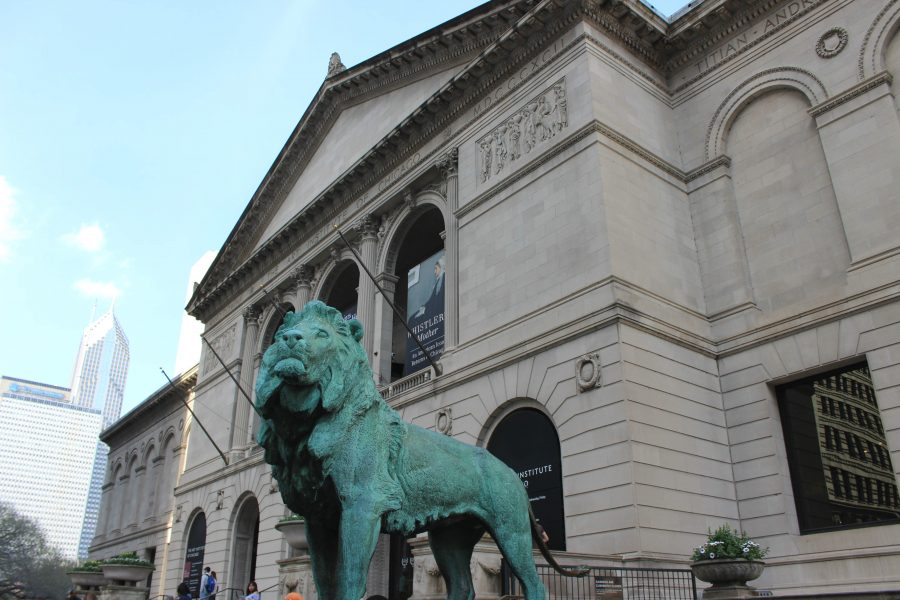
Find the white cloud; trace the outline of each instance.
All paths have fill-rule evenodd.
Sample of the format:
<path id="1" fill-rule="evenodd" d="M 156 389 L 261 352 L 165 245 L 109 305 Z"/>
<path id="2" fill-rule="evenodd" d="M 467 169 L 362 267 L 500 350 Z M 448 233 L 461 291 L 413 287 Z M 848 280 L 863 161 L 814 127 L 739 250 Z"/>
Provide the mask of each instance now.
<path id="1" fill-rule="evenodd" d="M 88 252 L 98 252 L 103 248 L 105 241 L 105 237 L 101 227 L 96 223 L 86 225 L 82 225 L 80 229 L 74 233 L 65 234 L 63 238 L 66 242 L 76 247 Z"/>
<path id="2" fill-rule="evenodd" d="M 16 210 L 16 204 L 14 198 L 15 190 L 10 186 L 5 177 L 0 176 L 0 262 L 8 260 L 11 256 L 13 242 L 24 237 L 24 232 L 15 225 L 13 221 Z"/>
<path id="3" fill-rule="evenodd" d="M 86 279 L 81 279 L 74 283 L 74 288 L 84 296 L 91 298 L 98 298 L 114 300 L 121 295 L 121 289 L 112 282 L 103 282 Z"/>

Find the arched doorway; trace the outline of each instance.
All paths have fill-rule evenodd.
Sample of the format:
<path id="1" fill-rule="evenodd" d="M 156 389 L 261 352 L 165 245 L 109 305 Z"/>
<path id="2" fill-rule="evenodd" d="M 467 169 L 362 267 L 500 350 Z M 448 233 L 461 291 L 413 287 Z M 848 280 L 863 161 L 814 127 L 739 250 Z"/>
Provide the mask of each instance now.
<path id="1" fill-rule="evenodd" d="M 193 597 L 199 597 L 200 585 L 205 552 L 206 534 L 206 520 L 204 512 L 198 512 L 191 521 L 187 537 L 182 581 L 187 581 Z"/>
<path id="2" fill-rule="evenodd" d="M 550 537 L 548 545 L 551 549 L 566 551 L 566 541 L 559 437 L 552 421 L 542 411 L 532 408 L 520 408 L 506 415 L 498 424 L 491 435 L 486 449 L 517 472 L 525 485 L 534 514 Z"/>
<path id="3" fill-rule="evenodd" d="M 259 529 L 259 506 L 256 498 L 250 495 L 239 505 L 234 523 L 231 578 L 227 583 L 228 587 L 237 588 L 244 590 L 250 581 L 255 580 L 256 576 L 256 566 Z"/>
<path id="4" fill-rule="evenodd" d="M 329 280 L 323 288 L 321 296 L 323 302 L 335 308 L 347 319 L 357 318 L 358 294 L 360 272 L 356 263 L 351 260 L 346 260 L 339 263 L 330 275 Z"/>
<path id="5" fill-rule="evenodd" d="M 441 211 L 433 205 L 424 205 L 421 209 L 408 217 L 408 222 L 395 244 L 396 251 L 392 274 L 398 278 L 393 301 L 401 313 L 406 315 L 407 322 L 417 335 L 425 348 L 435 360 L 442 354 L 444 346 L 445 278 L 444 238 L 445 225 Z M 391 368 L 390 377 L 392 381 L 404 377 L 429 366 L 427 359 L 409 335 L 403 323 L 394 314 L 391 332 Z"/>

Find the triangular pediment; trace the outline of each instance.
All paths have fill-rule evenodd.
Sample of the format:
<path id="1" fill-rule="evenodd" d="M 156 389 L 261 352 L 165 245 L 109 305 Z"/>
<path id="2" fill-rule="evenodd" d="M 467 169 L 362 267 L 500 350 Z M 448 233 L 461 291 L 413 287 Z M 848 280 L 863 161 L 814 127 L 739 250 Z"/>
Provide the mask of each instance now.
<path id="1" fill-rule="evenodd" d="M 270 219 L 252 245 L 240 259 L 246 259 L 324 191 L 327 187 L 361 158 L 380 140 L 461 70 L 464 65 L 455 65 L 417 78 L 407 84 L 394 87 L 378 95 L 343 109 L 332 124 L 287 195 L 273 212 Z"/>
<path id="2" fill-rule="evenodd" d="M 617 39 L 646 64 L 665 72 L 670 65 L 685 60 L 723 35 L 717 16 L 725 0 L 704 0 L 669 23 L 640 0 L 622 0 L 614 4 L 596 0 L 511 0 L 487 3 L 347 70 L 332 70 L 271 167 L 189 303 L 188 311 L 203 320 L 253 279 L 301 237 L 321 226 L 323 215 L 334 214 L 398 164 L 408 152 L 451 124 L 460 107 L 473 105 L 501 78 L 515 69 L 579 19 L 585 19 Z M 746 21 L 744 13 L 757 13 L 776 0 L 748 0 L 739 20 Z"/>

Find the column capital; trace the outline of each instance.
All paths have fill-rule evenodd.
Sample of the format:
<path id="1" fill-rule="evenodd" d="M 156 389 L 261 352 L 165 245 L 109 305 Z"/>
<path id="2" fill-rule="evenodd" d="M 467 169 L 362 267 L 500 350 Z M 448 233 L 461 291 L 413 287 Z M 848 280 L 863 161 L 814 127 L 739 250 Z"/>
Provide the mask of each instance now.
<path id="1" fill-rule="evenodd" d="M 354 226 L 355 230 L 361 235 L 364 240 L 368 239 L 373 240 L 377 239 L 377 235 L 379 226 L 379 219 L 370 214 L 362 217 Z"/>
<path id="2" fill-rule="evenodd" d="M 457 176 L 458 160 L 458 148 L 453 147 L 443 154 L 438 160 L 437 164 L 441 172 L 444 179 L 448 179 Z"/>
<path id="3" fill-rule="evenodd" d="M 291 271 L 290 276 L 290 280 L 297 285 L 310 285 L 314 274 L 314 269 L 310 266 L 306 264 L 300 264 Z"/>
<path id="4" fill-rule="evenodd" d="M 243 311 L 243 315 L 244 319 L 248 324 L 251 323 L 258 324 L 258 321 L 261 314 L 261 311 L 259 307 L 254 305 L 248 305 Z"/>

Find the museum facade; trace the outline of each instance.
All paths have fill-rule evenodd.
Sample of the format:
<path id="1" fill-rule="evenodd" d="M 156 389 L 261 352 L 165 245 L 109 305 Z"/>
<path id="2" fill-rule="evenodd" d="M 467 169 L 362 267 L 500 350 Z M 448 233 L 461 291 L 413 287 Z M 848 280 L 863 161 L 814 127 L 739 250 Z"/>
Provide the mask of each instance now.
<path id="1" fill-rule="evenodd" d="M 285 313 L 319 298 L 365 325 L 363 343 L 383 397 L 408 421 L 492 450 L 519 473 L 563 563 L 682 568 L 708 531 L 728 522 L 771 549 L 759 586 L 780 595 L 900 591 L 900 454 L 900 97 L 894 75 L 900 75 L 900 0 L 702 0 L 666 20 L 638 0 L 524 0 L 488 3 L 348 69 L 333 55 L 323 84 L 244 211 L 187 307 L 205 326 L 205 347 L 190 392 L 196 420 L 213 425 L 204 436 L 182 408 L 172 413 L 176 441 L 161 457 L 140 449 L 161 433 L 129 414 L 113 428 L 109 474 L 92 556 L 152 548 L 158 570 L 151 596 L 169 592 L 207 563 L 217 570 L 222 589 L 242 589 L 250 579 L 280 595 L 293 553 L 275 525 L 288 514 L 254 437 L 258 422 L 249 402 L 261 358 Z M 369 592 L 399 599 L 438 576 L 422 544 L 384 537 L 373 562 Z M 121 509 L 123 497 L 142 504 L 147 496 L 128 488 L 157 465 L 176 465 L 171 486 L 153 498 L 156 537 L 141 535 L 144 507 Z"/>

